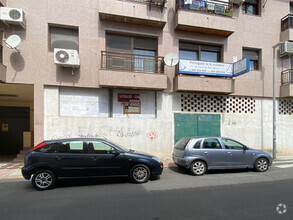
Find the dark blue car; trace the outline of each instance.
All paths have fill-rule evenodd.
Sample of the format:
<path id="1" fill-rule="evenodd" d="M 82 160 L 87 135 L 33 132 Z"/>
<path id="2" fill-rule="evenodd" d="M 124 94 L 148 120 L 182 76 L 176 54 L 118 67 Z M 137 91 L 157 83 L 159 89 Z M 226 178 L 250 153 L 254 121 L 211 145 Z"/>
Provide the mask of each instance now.
<path id="1" fill-rule="evenodd" d="M 132 181 L 138 183 L 143 183 L 148 181 L 151 176 L 157 176 L 161 174 L 163 170 L 163 163 L 157 157 L 127 149 L 118 145 L 103 139 L 79 138 L 81 139 L 66 139 L 46 141 L 43 142 L 34 147 L 26 156 L 24 166 L 22 169 L 22 174 L 24 178 L 28 180 L 32 177 L 32 184 L 36 189 L 41 190 L 52 188 L 56 184 L 56 179 L 69 178 L 107 177 L 116 176 L 129 176 Z"/>

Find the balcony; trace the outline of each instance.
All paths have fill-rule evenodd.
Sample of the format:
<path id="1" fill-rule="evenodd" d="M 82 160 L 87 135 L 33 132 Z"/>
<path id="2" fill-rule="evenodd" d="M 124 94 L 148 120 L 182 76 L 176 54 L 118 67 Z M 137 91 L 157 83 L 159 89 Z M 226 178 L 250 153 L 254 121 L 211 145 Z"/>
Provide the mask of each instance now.
<path id="1" fill-rule="evenodd" d="M 106 1 L 99 1 L 99 16 L 101 21 L 112 21 L 116 22 L 132 24 L 148 26 L 160 28 L 164 27 L 167 21 L 167 13 L 164 13 L 165 1 L 162 1 L 162 3 L 153 3 L 153 1 L 147 0 L 108 0 Z"/>
<path id="2" fill-rule="evenodd" d="M 197 1 L 193 0 L 191 4 L 184 4 L 184 0 L 176 0 L 176 10 L 177 12 L 175 16 L 175 29 L 178 30 L 206 34 L 228 37 L 235 32 L 235 20 L 236 19 L 232 18 L 233 5 L 226 0 L 221 1 L 217 0 L 209 1 L 210 0 L 202 1 Z"/>
<path id="3" fill-rule="evenodd" d="M 281 28 L 280 41 L 293 41 L 293 14 L 289 14 L 287 15 L 281 19 Z"/>
<path id="4" fill-rule="evenodd" d="M 293 97 L 293 69 L 289 69 L 284 71 L 281 73 L 281 81 L 280 96 L 283 97 Z"/>
<path id="5" fill-rule="evenodd" d="M 191 76 L 183 75 L 177 75 L 175 79 L 175 91 L 184 92 L 202 92 L 209 93 L 226 94 L 230 94 L 234 92 L 233 89 L 234 88 L 233 83 L 233 79 L 231 78 L 209 77 Z"/>
<path id="6" fill-rule="evenodd" d="M 161 57 L 152 56 L 135 54 L 131 54 L 111 52 L 102 51 L 101 58 L 100 85 L 103 87 L 128 88 L 160 90 L 163 90 L 167 88 L 167 75 L 164 74 L 163 58 Z"/>

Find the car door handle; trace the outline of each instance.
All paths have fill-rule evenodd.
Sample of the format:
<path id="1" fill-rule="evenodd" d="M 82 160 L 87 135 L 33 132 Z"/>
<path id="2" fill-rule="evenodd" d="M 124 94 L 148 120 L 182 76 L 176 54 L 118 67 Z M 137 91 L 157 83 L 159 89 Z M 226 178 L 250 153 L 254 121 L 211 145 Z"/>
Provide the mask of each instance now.
<path id="1" fill-rule="evenodd" d="M 91 157 L 92 160 L 95 161 L 98 159 L 95 157 Z"/>
<path id="2" fill-rule="evenodd" d="M 228 152 L 228 155 L 232 155 L 232 153 L 230 152 Z"/>
<path id="3" fill-rule="evenodd" d="M 57 160 L 61 160 L 65 157 L 61 156 L 57 156 L 56 158 Z"/>
<path id="4" fill-rule="evenodd" d="M 205 155 L 208 155 L 208 152 L 204 152 Z"/>

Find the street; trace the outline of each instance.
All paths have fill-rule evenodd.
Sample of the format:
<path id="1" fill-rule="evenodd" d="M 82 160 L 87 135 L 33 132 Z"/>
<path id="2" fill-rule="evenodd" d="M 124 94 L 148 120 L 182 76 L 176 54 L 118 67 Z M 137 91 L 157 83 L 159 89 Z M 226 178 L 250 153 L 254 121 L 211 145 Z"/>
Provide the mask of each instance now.
<path id="1" fill-rule="evenodd" d="M 267 219 L 293 219 L 293 167 L 287 164 L 286 168 L 272 167 L 265 173 L 258 173 L 250 170 L 210 171 L 205 175 L 200 177 L 192 176 L 187 172 L 176 167 L 165 168 L 162 176 L 158 179 L 152 180 L 145 184 L 131 184 L 126 178 L 79 180 L 61 180 L 56 188 L 48 191 L 35 191 L 30 182 L 23 179 L 12 179 L 0 180 L 0 190 L 1 194 L 0 201 L 0 219 L 103 219 L 148 219 L 152 220 L 191 219 Z"/>

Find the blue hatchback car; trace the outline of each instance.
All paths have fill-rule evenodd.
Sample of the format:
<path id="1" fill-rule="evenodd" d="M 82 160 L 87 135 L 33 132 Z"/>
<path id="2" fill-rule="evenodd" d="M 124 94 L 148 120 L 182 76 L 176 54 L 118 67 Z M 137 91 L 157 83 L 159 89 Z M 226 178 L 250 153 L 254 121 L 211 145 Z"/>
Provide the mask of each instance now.
<path id="1" fill-rule="evenodd" d="M 251 168 L 255 168 L 256 171 L 263 172 L 267 170 L 272 163 L 273 159 L 268 153 L 258 150 L 250 148 L 244 145 L 239 142 L 232 139 L 220 137 L 184 137 L 179 140 L 175 145 L 172 157 L 174 163 L 180 167 L 184 167 L 191 170 L 189 171 L 194 175 L 203 175 L 207 170 L 218 169 L 230 169 Z"/>
<path id="2" fill-rule="evenodd" d="M 36 146 L 26 155 L 22 172 L 23 177 L 28 180 L 32 177 L 32 184 L 36 189 L 41 190 L 52 188 L 56 184 L 56 179 L 69 178 L 107 177 L 114 176 L 129 176 L 132 181 L 138 183 L 143 183 L 148 181 L 151 176 L 157 176 L 161 174 L 163 170 L 163 164 L 158 157 L 128 149 L 103 139 L 92 139 L 82 138 L 80 139 L 68 139 L 45 141 Z"/>

